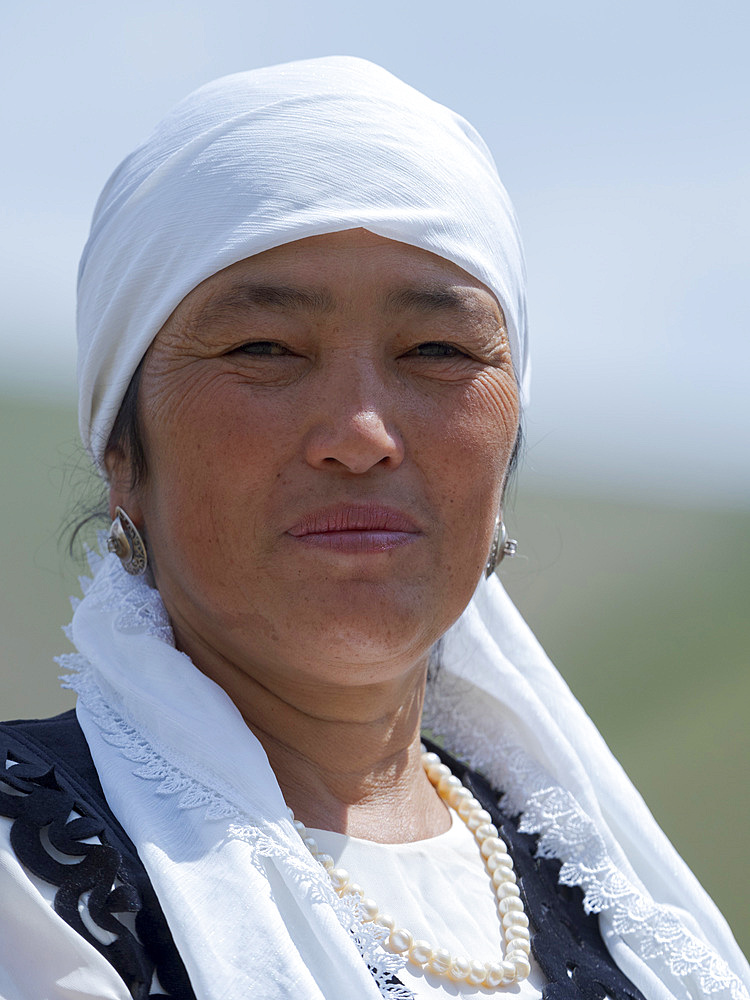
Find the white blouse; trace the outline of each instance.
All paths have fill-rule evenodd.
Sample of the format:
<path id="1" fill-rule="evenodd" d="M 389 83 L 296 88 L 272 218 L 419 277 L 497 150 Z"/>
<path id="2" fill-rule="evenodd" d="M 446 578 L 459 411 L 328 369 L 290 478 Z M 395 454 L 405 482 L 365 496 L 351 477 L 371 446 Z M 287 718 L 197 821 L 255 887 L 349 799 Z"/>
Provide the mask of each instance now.
<path id="1" fill-rule="evenodd" d="M 310 830 L 320 849 L 335 859 L 378 905 L 380 912 L 393 915 L 397 926 L 408 929 L 416 939 L 424 939 L 433 946 L 445 948 L 454 955 L 482 961 L 501 961 L 503 956 L 503 938 L 493 890 L 474 836 L 451 809 L 452 825 L 448 831 L 434 838 L 405 844 L 380 844 L 322 830 Z M 502 987 L 500 992 L 457 983 L 407 963 L 397 977 L 421 1000 L 443 1000 L 450 997 L 510 996 L 524 1000 L 540 1000 L 545 977 L 531 955 L 531 973 L 528 979 L 512 987 Z"/>

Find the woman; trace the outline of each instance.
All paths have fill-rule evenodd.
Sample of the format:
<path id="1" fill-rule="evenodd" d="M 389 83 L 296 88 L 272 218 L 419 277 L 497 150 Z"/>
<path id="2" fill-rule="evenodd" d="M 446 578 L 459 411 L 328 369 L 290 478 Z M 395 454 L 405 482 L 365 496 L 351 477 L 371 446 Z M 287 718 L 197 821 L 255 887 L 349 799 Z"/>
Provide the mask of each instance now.
<path id="1" fill-rule="evenodd" d="M 77 717 L 5 727 L 3 883 L 2 996 L 347 998 L 466 996 L 747 997 L 748 968 L 721 917 L 674 852 L 491 573 L 509 544 L 499 516 L 527 381 L 523 260 L 515 220 L 489 153 L 469 125 L 368 62 L 329 58 L 217 80 L 187 98 L 113 175 L 98 204 L 79 280 L 80 416 L 83 441 L 109 485 L 112 528 L 71 624 L 70 682 L 79 694 Z M 422 726 L 471 766 L 450 759 L 419 747 Z"/>

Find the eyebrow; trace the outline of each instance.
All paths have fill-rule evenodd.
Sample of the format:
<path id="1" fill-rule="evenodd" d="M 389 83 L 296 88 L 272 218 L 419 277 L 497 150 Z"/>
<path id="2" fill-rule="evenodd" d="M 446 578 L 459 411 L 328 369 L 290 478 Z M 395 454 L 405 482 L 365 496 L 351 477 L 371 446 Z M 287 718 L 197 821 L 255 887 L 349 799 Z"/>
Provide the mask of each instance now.
<path id="1" fill-rule="evenodd" d="M 333 311 L 336 303 L 329 292 L 282 285 L 260 284 L 252 284 L 243 282 L 213 296 L 200 307 L 194 321 L 198 325 L 212 322 L 235 310 L 251 307 L 303 312 L 326 313 Z"/>
<path id="2" fill-rule="evenodd" d="M 393 312 L 404 311 L 424 313 L 453 311 L 464 312 L 473 312 L 476 308 L 476 302 L 459 291 L 449 288 L 405 288 L 389 293 L 385 301 L 386 309 Z"/>
<path id="3" fill-rule="evenodd" d="M 211 323 L 226 317 L 234 311 L 251 307 L 292 312 L 320 314 L 331 313 L 336 307 L 335 297 L 327 289 L 309 289 L 277 284 L 241 282 L 212 297 L 199 308 L 192 322 L 197 326 Z M 383 303 L 385 311 L 392 314 L 403 312 L 427 314 L 440 312 L 477 313 L 477 304 L 473 297 L 455 289 L 444 287 L 406 287 L 391 291 L 386 295 Z"/>

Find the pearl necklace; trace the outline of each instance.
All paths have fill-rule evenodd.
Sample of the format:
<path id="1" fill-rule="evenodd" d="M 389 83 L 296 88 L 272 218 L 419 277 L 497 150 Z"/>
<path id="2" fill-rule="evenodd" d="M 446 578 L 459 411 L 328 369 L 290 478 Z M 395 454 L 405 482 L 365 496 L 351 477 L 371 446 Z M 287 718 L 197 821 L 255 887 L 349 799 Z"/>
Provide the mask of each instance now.
<path id="1" fill-rule="evenodd" d="M 503 930 L 505 949 L 504 960 L 497 962 L 470 961 L 424 940 L 415 940 L 408 930 L 396 926 L 395 921 L 390 915 L 380 913 L 378 906 L 350 876 L 344 868 L 336 868 L 333 858 L 319 850 L 318 845 L 305 826 L 289 812 L 295 827 L 312 855 L 327 871 L 336 893 L 340 896 L 355 894 L 359 896 L 359 908 L 364 922 L 377 922 L 390 932 L 385 945 L 392 953 L 404 954 L 408 961 L 430 972 L 454 981 L 492 988 L 510 985 L 521 981 L 529 975 L 530 936 L 528 919 L 524 911 L 511 858 L 489 814 L 435 753 L 426 752 L 422 746 L 422 763 L 429 779 L 447 805 L 454 809 L 474 835 L 492 882 Z"/>

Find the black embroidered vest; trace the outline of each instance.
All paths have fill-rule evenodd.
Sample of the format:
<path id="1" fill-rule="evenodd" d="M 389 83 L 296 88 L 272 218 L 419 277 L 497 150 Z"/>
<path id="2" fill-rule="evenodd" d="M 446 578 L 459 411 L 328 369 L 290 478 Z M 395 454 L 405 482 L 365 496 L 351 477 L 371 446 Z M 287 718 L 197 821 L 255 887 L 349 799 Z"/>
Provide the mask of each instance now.
<path id="1" fill-rule="evenodd" d="M 55 718 L 0 724 L 0 815 L 12 818 L 11 845 L 21 864 L 31 873 L 56 887 L 54 910 L 112 964 L 135 1000 L 160 997 L 164 1000 L 195 1000 L 193 990 L 150 881 L 133 845 L 107 805 L 94 765 L 73 710 Z M 532 950 L 549 983 L 543 988 L 543 1000 L 644 1000 L 643 996 L 614 963 L 601 938 L 596 917 L 584 914 L 581 890 L 558 885 L 559 862 L 534 856 L 536 837 L 517 832 L 517 824 L 499 811 L 497 794 L 483 777 L 436 747 L 432 747 L 489 812 L 513 856 L 522 896 L 533 928 Z M 115 939 L 106 945 L 90 932 L 79 914 L 79 903 L 87 892 L 89 919 Z M 116 915 L 135 914 L 135 935 Z M 63 863 L 47 848 L 48 844 L 76 863 Z M 165 993 L 150 993 L 154 972 Z M 97 836 L 100 844 L 83 842 Z"/>

